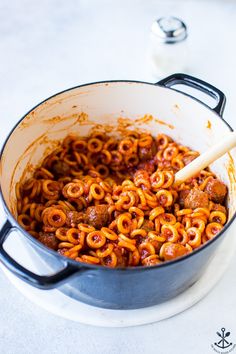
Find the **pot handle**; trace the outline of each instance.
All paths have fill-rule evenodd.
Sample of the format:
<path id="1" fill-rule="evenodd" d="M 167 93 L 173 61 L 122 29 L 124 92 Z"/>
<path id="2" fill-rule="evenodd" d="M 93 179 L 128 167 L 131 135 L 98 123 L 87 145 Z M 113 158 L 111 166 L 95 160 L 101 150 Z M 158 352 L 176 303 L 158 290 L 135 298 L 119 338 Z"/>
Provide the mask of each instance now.
<path id="1" fill-rule="evenodd" d="M 18 263 L 5 251 L 3 246 L 6 239 L 13 231 L 18 231 L 17 227 L 11 225 L 11 223 L 7 220 L 0 231 L 0 260 L 3 264 L 3 265 L 20 279 L 37 288 L 44 289 L 51 289 L 56 288 L 66 282 L 68 278 L 74 275 L 78 272 L 84 271 L 86 270 L 82 268 L 78 269 L 78 268 L 64 261 L 65 267 L 61 270 L 53 275 L 45 276 L 38 275 L 32 272 L 24 267 Z"/>
<path id="2" fill-rule="evenodd" d="M 188 86 L 200 91 L 201 91 L 210 96 L 216 100 L 216 106 L 212 109 L 221 116 L 222 116 L 224 111 L 226 100 L 226 98 L 223 92 L 218 89 L 210 84 L 206 82 L 186 74 L 178 73 L 168 76 L 169 77 L 163 79 L 156 83 L 157 84 L 166 87 L 170 88 L 175 85 L 180 84 Z"/>

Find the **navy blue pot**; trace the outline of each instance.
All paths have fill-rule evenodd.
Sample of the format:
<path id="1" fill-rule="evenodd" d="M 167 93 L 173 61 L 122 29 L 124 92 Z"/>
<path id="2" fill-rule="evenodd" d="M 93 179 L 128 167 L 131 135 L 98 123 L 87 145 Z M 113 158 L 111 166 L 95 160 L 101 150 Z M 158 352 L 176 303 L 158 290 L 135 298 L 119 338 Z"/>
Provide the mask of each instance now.
<path id="1" fill-rule="evenodd" d="M 7 193 L 14 193 L 13 188 L 6 187 L 7 179 L 4 175 L 6 168 L 7 157 L 13 145 L 16 134 L 24 126 L 44 108 L 53 101 L 54 106 L 63 104 L 65 95 L 80 102 L 81 90 L 94 97 L 99 92 L 99 98 L 97 102 L 101 102 L 101 97 L 111 89 L 113 96 L 118 100 L 118 90 L 123 90 L 124 94 L 121 101 L 127 97 L 127 106 L 133 98 L 135 107 L 140 104 L 139 95 L 145 98 L 146 106 L 145 111 L 153 113 L 147 108 L 155 105 L 156 109 L 164 112 L 165 107 L 170 117 L 171 107 L 181 111 L 178 114 L 186 118 L 186 114 L 192 106 L 192 114 L 194 118 L 199 108 L 199 125 L 203 114 L 213 122 L 218 121 L 224 132 L 232 130 L 222 117 L 225 104 L 225 97 L 223 93 L 207 83 L 184 74 L 175 74 L 155 84 L 135 81 L 111 81 L 82 85 L 59 93 L 42 102 L 23 117 L 9 135 L 2 149 L 1 154 L 2 167 L 1 172 L 1 197 L 7 217 L 7 221 L 0 232 L 0 261 L 13 273 L 22 280 L 33 286 L 44 290 L 56 288 L 74 299 L 95 306 L 113 309 L 135 309 L 150 306 L 163 302 L 176 296 L 194 284 L 202 275 L 224 236 L 228 232 L 236 215 L 234 207 L 230 213 L 230 219 L 225 227 L 215 238 L 191 253 L 181 258 L 152 267 L 130 267 L 123 269 L 113 269 L 77 262 L 62 256 L 40 243 L 19 226 L 15 218 L 14 207 L 10 204 L 13 197 L 9 198 Z M 28 270 L 13 259 L 4 249 L 4 242 L 14 229 L 22 235 L 22 241 L 29 252 L 35 256 L 35 263 L 40 272 L 42 265 L 46 265 L 53 274 L 48 276 L 38 275 Z M 173 89 L 172 86 L 180 84 L 190 86 L 196 90 L 199 90 L 212 97 L 217 103 L 213 110 L 193 97 Z M 201 127 L 194 132 L 200 138 Z M 159 127 L 159 131 L 169 129 Z M 191 145 L 187 140 L 185 145 Z M 229 196 L 235 200 L 235 195 Z M 91 105 L 95 104 L 95 98 Z M 144 97 L 145 92 L 149 93 Z"/>

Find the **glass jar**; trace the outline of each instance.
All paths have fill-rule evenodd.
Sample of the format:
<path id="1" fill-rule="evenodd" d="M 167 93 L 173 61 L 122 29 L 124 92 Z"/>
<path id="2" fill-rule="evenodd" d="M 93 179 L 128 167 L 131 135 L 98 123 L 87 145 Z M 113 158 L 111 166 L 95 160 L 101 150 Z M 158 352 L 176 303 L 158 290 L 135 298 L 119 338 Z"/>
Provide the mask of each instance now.
<path id="1" fill-rule="evenodd" d="M 187 44 L 186 40 L 187 36 L 187 27 L 183 21 L 175 17 L 163 17 L 155 21 L 154 21 L 151 28 L 150 43 L 148 52 L 149 62 L 151 69 L 152 74 L 157 78 L 170 75 L 176 72 L 187 72 L 187 61 L 188 57 L 187 48 Z"/>

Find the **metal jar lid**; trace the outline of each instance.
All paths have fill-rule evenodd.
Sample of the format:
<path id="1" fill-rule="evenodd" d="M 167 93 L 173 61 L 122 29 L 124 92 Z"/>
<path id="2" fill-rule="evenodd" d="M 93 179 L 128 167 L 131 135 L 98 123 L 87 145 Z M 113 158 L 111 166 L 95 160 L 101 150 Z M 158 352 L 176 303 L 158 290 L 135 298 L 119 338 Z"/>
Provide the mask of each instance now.
<path id="1" fill-rule="evenodd" d="M 167 43 L 172 44 L 185 40 L 187 36 L 187 28 L 184 22 L 181 20 L 175 17 L 163 17 L 153 22 L 153 23 L 151 28 L 152 32 L 159 41 L 163 43 Z"/>

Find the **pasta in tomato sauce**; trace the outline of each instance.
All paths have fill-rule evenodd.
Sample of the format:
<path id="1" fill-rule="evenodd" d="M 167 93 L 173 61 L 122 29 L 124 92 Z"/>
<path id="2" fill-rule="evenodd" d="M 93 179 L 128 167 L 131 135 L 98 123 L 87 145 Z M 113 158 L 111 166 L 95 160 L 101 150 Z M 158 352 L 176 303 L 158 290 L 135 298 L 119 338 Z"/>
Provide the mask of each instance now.
<path id="1" fill-rule="evenodd" d="M 61 142 L 60 146 L 46 157 L 40 167 L 36 169 L 32 177 L 26 181 L 17 183 L 16 188 L 18 223 L 36 239 L 62 255 L 81 262 L 111 267 L 144 266 L 153 266 L 188 254 L 215 236 L 223 227 L 227 220 L 227 211 L 224 205 L 228 188 L 208 169 L 203 170 L 196 176 L 176 187 L 174 185 L 174 174 L 197 157 L 198 153 L 177 143 L 165 134 L 159 134 L 155 139 L 149 132 L 141 133 L 134 131 L 127 131 L 124 137 L 118 138 L 99 132 L 94 132 L 87 137 L 69 135 Z"/>

